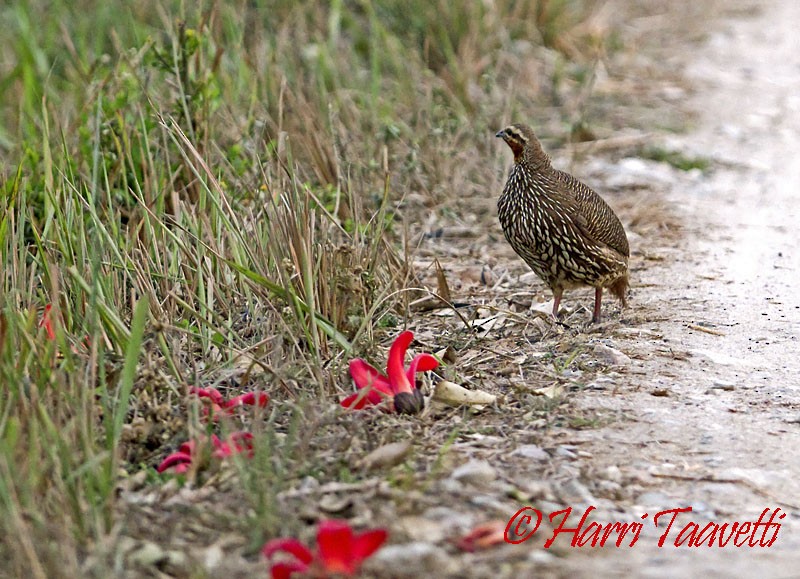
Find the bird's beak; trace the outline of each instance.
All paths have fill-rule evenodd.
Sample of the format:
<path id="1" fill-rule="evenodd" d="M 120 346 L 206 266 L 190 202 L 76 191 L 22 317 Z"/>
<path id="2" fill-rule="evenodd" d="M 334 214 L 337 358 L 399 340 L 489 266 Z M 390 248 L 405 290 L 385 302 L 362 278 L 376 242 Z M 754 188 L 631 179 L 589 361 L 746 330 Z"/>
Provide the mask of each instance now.
<path id="1" fill-rule="evenodd" d="M 506 134 L 504 130 L 500 130 L 502 131 L 498 131 L 495 136 L 499 138 L 505 138 L 506 136 Z"/>

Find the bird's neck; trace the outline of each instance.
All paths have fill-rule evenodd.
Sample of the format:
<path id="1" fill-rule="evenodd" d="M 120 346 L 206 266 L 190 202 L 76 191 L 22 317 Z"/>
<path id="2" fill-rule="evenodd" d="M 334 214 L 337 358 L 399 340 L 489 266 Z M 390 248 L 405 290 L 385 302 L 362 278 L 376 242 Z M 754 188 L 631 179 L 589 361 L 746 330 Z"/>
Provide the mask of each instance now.
<path id="1" fill-rule="evenodd" d="M 545 172 L 552 169 L 549 156 L 544 152 L 540 146 L 536 147 L 528 146 L 517 155 L 515 155 L 515 162 L 518 164 L 525 164 L 534 172 Z"/>

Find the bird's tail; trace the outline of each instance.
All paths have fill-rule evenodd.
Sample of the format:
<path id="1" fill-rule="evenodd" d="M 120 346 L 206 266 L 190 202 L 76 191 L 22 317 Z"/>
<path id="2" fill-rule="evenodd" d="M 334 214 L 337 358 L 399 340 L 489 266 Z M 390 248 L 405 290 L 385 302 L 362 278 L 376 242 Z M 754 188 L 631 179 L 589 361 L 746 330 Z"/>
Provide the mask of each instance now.
<path id="1" fill-rule="evenodd" d="M 611 294 L 620 300 L 623 307 L 626 305 L 626 293 L 630 286 L 629 283 L 629 275 L 627 270 L 623 275 L 616 279 L 608 288 Z"/>

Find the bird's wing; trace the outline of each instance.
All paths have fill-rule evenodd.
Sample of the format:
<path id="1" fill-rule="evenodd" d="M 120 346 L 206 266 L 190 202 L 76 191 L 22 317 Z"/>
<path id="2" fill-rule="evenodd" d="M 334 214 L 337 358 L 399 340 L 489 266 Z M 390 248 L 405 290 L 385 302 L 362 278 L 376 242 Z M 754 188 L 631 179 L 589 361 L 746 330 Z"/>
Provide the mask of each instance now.
<path id="1" fill-rule="evenodd" d="M 570 214 L 576 214 L 580 216 L 575 223 L 580 227 L 584 235 L 596 243 L 604 244 L 624 256 L 629 258 L 630 252 L 628 241 L 623 228 L 617 216 L 606 202 L 593 190 L 567 173 L 560 172 L 563 180 L 563 197 L 568 199 L 565 203 L 569 206 Z"/>

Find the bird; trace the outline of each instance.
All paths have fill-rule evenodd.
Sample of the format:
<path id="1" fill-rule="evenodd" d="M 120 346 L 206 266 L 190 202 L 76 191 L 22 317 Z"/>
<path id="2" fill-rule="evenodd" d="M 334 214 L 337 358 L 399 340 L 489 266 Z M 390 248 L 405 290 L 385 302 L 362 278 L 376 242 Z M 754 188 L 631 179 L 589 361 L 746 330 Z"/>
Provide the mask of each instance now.
<path id="1" fill-rule="evenodd" d="M 628 262 L 630 251 L 627 235 L 618 217 L 606 202 L 592 189 L 568 173 L 554 168 L 531 127 L 524 124 L 513 124 L 496 133 L 510 148 L 514 156 L 514 163 L 498 202 L 498 216 L 506 239 L 515 251 L 550 288 L 554 296 L 553 317 L 557 321 L 563 290 L 584 286 L 595 287 L 595 299 L 592 323 L 600 323 L 603 288 L 607 288 L 625 306 L 629 280 Z"/>

